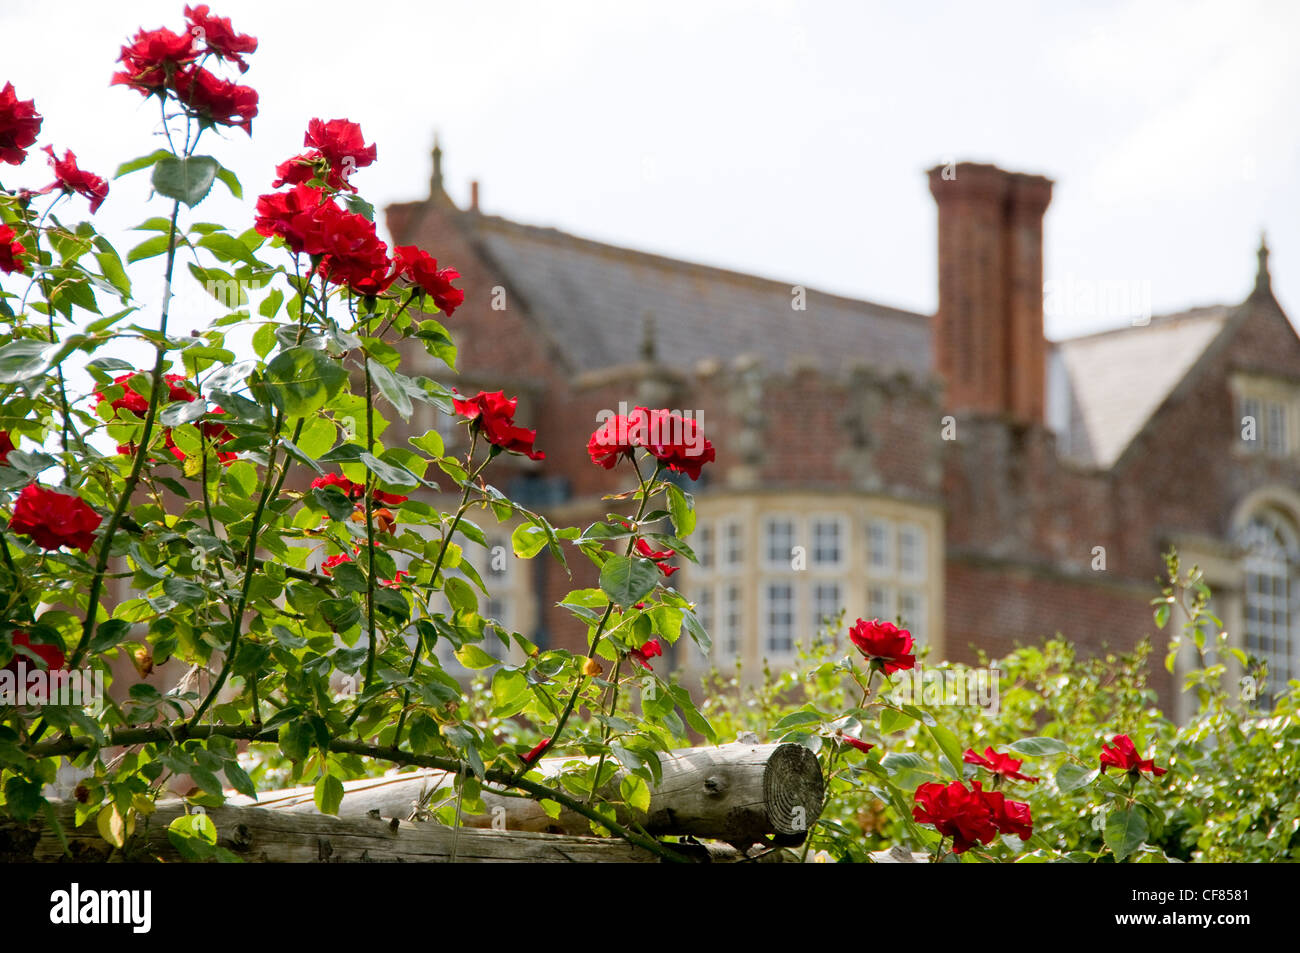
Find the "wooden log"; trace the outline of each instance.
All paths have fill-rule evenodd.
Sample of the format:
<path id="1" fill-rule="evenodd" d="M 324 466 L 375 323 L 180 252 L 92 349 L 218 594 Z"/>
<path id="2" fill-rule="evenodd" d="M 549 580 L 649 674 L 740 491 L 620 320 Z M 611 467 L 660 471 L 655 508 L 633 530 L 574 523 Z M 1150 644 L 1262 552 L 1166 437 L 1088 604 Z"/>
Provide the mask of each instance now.
<path id="1" fill-rule="evenodd" d="M 652 786 L 649 812 L 634 818 L 653 836 L 689 835 L 696 838 L 720 840 L 743 848 L 771 836 L 777 844 L 798 844 L 820 814 L 824 796 L 824 780 L 816 756 L 802 745 L 734 743 L 720 746 L 680 749 L 662 757 L 662 783 Z M 376 812 L 384 818 L 417 819 L 440 791 L 446 795 L 455 777 L 448 772 L 425 770 L 386 777 L 345 782 L 340 816 L 358 816 Z M 483 790 L 487 813 L 462 817 L 465 826 L 508 830 L 576 834 L 590 833 L 589 820 L 567 809 L 554 819 L 537 802 Z M 260 793 L 256 800 L 232 795 L 230 803 L 252 804 L 287 812 L 316 813 L 312 787 Z M 555 758 L 539 761 L 538 771 L 553 778 L 566 762 L 591 760 Z M 620 811 L 620 823 L 629 820 L 626 811 Z M 616 792 L 620 773 L 610 785 Z"/>
<path id="2" fill-rule="evenodd" d="M 360 817 L 345 818 L 230 805 L 206 810 L 218 831 L 218 844 L 249 862 L 335 863 L 340 862 L 403 862 L 654 863 L 660 860 L 648 851 L 618 839 L 462 828 L 459 832 L 439 824 Z M 58 838 L 40 815 L 27 824 L 0 817 L 0 862 L 101 862 L 111 859 L 178 861 L 182 858 L 167 838 L 167 825 L 185 811 L 182 801 L 159 802 L 157 812 L 137 820 L 136 830 L 123 851 L 116 851 L 101 838 L 93 820 L 74 828 L 74 803 L 56 802 L 54 808 L 69 845 L 71 859 L 66 856 Z M 732 862 L 752 859 L 726 847 L 684 844 L 670 847 L 698 862 Z M 789 860 L 777 851 L 758 859 L 767 862 Z"/>

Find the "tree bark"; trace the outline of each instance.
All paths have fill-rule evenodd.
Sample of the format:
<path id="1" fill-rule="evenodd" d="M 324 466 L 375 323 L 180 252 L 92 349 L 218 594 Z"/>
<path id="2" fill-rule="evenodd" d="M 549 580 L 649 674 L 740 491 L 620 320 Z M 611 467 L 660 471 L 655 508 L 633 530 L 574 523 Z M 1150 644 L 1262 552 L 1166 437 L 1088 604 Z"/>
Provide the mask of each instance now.
<path id="1" fill-rule="evenodd" d="M 720 840 L 743 849 L 770 836 L 779 844 L 798 844 L 820 814 L 824 796 L 824 783 L 817 758 L 801 745 L 734 743 L 720 746 L 680 749 L 662 757 L 662 783 L 652 786 L 648 813 L 635 812 L 619 807 L 619 822 L 640 822 L 651 836 L 689 835 L 696 838 Z M 384 818 L 417 819 L 435 797 L 452 796 L 453 774 L 432 769 L 386 777 L 346 782 L 340 816 L 359 816 L 376 812 Z M 485 789 L 482 796 L 488 813 L 462 817 L 463 825 L 482 829 L 495 826 L 507 830 L 579 835 L 591 833 L 588 819 L 564 809 L 556 819 L 549 816 L 537 801 L 497 794 Z M 228 803 L 254 804 L 284 812 L 316 813 L 311 787 L 261 793 L 256 800 L 235 796 Z M 539 761 L 538 771 L 553 779 L 565 763 L 586 759 L 553 758 Z M 607 790 L 616 795 L 621 771 Z"/>
<path id="2" fill-rule="evenodd" d="M 230 805 L 206 810 L 218 830 L 218 844 L 248 862 L 274 863 L 401 862 L 655 863 L 659 859 L 648 851 L 619 839 L 475 829 L 455 830 L 438 824 L 363 817 L 339 817 Z M 181 801 L 160 802 L 154 814 L 137 818 L 135 833 L 121 851 L 113 848 L 101 837 L 93 820 L 74 828 L 75 804 L 55 801 L 54 809 L 71 851 L 66 855 L 59 839 L 41 814 L 26 824 L 0 817 L 0 863 L 127 860 L 176 862 L 183 859 L 167 838 L 167 825 L 186 811 Z M 699 862 L 733 862 L 750 859 L 725 846 L 674 844 L 671 848 Z M 774 851 L 762 861 L 787 861 L 786 851 Z"/>

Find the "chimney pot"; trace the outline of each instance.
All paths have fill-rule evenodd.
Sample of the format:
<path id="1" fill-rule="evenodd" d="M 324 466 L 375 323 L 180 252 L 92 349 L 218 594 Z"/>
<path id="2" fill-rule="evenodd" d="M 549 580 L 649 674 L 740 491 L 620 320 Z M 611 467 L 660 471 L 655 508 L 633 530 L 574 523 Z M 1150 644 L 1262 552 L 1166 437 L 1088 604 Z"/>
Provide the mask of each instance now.
<path id="1" fill-rule="evenodd" d="M 472 180 L 470 184 L 470 211 L 477 213 L 479 210 L 479 184 L 477 180 Z"/>

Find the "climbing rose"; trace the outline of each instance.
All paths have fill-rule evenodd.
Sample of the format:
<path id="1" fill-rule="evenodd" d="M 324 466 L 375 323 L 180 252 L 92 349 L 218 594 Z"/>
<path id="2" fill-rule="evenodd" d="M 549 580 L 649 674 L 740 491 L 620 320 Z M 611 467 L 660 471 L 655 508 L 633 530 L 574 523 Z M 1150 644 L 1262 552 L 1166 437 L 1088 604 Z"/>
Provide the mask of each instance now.
<path id="1" fill-rule="evenodd" d="M 123 84 L 147 96 L 154 93 L 162 94 L 172 78 L 187 64 L 191 63 L 197 56 L 192 36 L 188 34 L 177 34 L 165 27 L 150 31 L 140 30 L 130 44 L 123 46 L 118 59 L 124 66 L 123 71 L 114 74 L 110 85 Z"/>
<path id="2" fill-rule="evenodd" d="M 323 191 L 304 185 L 297 185 L 288 192 L 261 195 L 257 201 L 254 227 L 258 233 L 267 237 L 280 236 L 295 254 L 319 255 L 325 251 L 325 226 L 332 212 L 340 211 Z"/>
<path id="3" fill-rule="evenodd" d="M 386 244 L 378 238 L 374 223 L 359 214 L 343 211 L 331 202 L 319 207 L 314 215 L 321 223 L 321 251 L 324 256 L 317 271 L 333 283 L 346 285 L 358 294 L 376 295 L 387 289 L 397 276 L 389 273 L 389 262 Z"/>
<path id="4" fill-rule="evenodd" d="M 22 164 L 26 156 L 26 149 L 35 143 L 42 123 L 42 118 L 34 109 L 34 100 L 20 101 L 11 82 L 7 82 L 0 92 L 0 161 L 14 165 Z"/>
<path id="5" fill-rule="evenodd" d="M 90 213 L 95 213 L 107 196 L 109 189 L 107 181 L 99 176 L 83 171 L 77 167 L 75 154 L 70 150 L 65 151 L 63 159 L 58 159 L 52 146 L 47 146 L 42 148 L 49 156 L 49 160 L 55 172 L 56 181 L 40 191 L 44 194 L 61 187 L 65 192 L 81 194 L 90 200 Z"/>
<path id="6" fill-rule="evenodd" d="M 194 37 L 194 43 L 204 42 L 207 50 L 221 58 L 237 64 L 241 73 L 249 69 L 241 54 L 256 52 L 258 40 L 248 35 L 236 33 L 229 18 L 210 15 L 208 5 L 201 4 L 192 8 L 188 5 L 184 9 L 184 14 L 191 26 L 190 32 Z"/>
<path id="7" fill-rule="evenodd" d="M 355 482 L 339 474 L 331 474 L 314 479 L 309 486 L 316 488 L 325 488 L 334 485 L 350 499 L 359 500 L 364 496 L 365 488 L 364 484 Z M 374 490 L 373 499 L 380 503 L 390 505 L 399 505 L 407 501 L 409 497 L 378 490 Z"/>
<path id="8" fill-rule="evenodd" d="M 461 275 L 453 268 L 438 269 L 437 260 L 416 246 L 396 246 L 394 253 L 394 265 L 397 274 L 408 279 L 419 286 L 424 293 L 433 299 L 439 310 L 448 315 L 452 315 L 456 309 L 464 303 L 465 291 L 452 286 L 452 281 Z"/>
<path id="9" fill-rule="evenodd" d="M 482 392 L 469 399 L 452 398 L 455 411 L 473 422 L 473 426 L 479 427 L 489 442 L 508 451 L 523 453 L 533 460 L 545 459 L 545 453 L 533 449 L 536 431 L 514 425 L 513 417 L 517 406 L 517 398 L 505 398 L 503 391 L 491 392 Z"/>
<path id="10" fill-rule="evenodd" d="M 16 240 L 16 234 L 10 226 L 0 224 L 0 271 L 7 273 L 25 273 L 26 262 L 20 257 L 26 254 L 26 248 Z"/>
<path id="11" fill-rule="evenodd" d="M 1022 842 L 1028 840 L 1033 832 L 1031 810 L 1027 803 L 1009 800 L 999 792 L 982 792 L 990 811 L 993 822 L 1000 833 L 1018 836 Z"/>
<path id="12" fill-rule="evenodd" d="M 276 167 L 276 178 L 272 183 L 273 188 L 279 188 L 285 185 L 296 185 L 308 183 L 315 177 L 325 180 L 329 188 L 337 191 L 348 189 L 355 192 L 355 187 L 349 185 L 340 172 L 330 168 L 324 157 L 315 150 L 288 159 Z"/>
<path id="13" fill-rule="evenodd" d="M 989 844 L 997 834 L 993 813 L 978 782 L 973 782 L 973 790 L 968 790 L 959 780 L 946 785 L 936 782 L 920 784 L 914 795 L 913 817 L 919 823 L 932 825 L 943 837 L 953 837 L 953 853 L 963 853 L 977 843 Z"/>
<path id="14" fill-rule="evenodd" d="M 0 464 L 8 465 L 8 457 L 10 452 L 16 449 L 11 437 L 7 431 L 0 431 Z"/>
<path id="15" fill-rule="evenodd" d="M 623 455 L 631 456 L 638 445 L 632 438 L 632 427 L 628 420 L 632 416 L 614 415 L 605 420 L 592 434 L 588 443 L 587 450 L 593 463 L 606 469 L 612 469 Z M 634 413 L 644 413 L 644 409 L 639 408 Z"/>
<path id="16" fill-rule="evenodd" d="M 112 401 L 110 405 L 114 412 L 125 408 L 141 419 L 147 414 L 148 400 L 128 383 L 135 374 L 127 373 L 114 378 L 114 383 L 123 385 L 124 391 L 122 396 Z M 176 402 L 191 402 L 198 399 L 198 395 L 189 389 L 188 381 L 183 375 L 169 374 L 163 377 L 168 389 L 168 399 L 159 403 Z M 206 438 L 220 445 L 234 438 L 224 424 L 206 420 L 199 427 Z M 164 445 L 178 461 L 185 461 L 186 454 L 176 445 L 172 436 L 171 427 L 164 430 Z M 239 458 L 236 453 L 217 450 L 219 462 L 229 463 Z M 135 446 L 131 444 L 117 446 L 118 453 L 131 454 L 135 453 Z M 103 392 L 96 392 L 97 406 L 108 399 Z M 212 414 L 224 414 L 223 408 L 213 407 Z"/>
<path id="17" fill-rule="evenodd" d="M 703 435 L 696 420 L 665 410 L 649 411 L 648 433 L 644 445 L 669 470 L 686 474 L 693 480 L 698 480 L 703 466 L 715 460 L 715 448 Z"/>
<path id="18" fill-rule="evenodd" d="M 844 734 L 839 740 L 857 749 L 865 754 L 871 750 L 875 745 L 868 743 Z"/>
<path id="19" fill-rule="evenodd" d="M 870 623 L 858 618 L 855 626 L 850 629 L 849 636 L 852 642 L 868 660 L 879 665 L 887 676 L 898 670 L 914 668 L 913 639 L 909 631 L 898 628 L 895 624 L 873 619 Z"/>
<path id="20" fill-rule="evenodd" d="M 1017 760 L 1006 754 L 997 752 L 991 747 L 986 747 L 984 755 L 979 755 L 972 749 L 967 749 L 964 754 L 963 761 L 970 764 L 978 765 L 1003 778 L 1024 781 L 1037 784 L 1038 778 L 1025 775 L 1018 771 L 1024 760 Z"/>
<path id="21" fill-rule="evenodd" d="M 1126 735 L 1118 735 L 1113 738 L 1113 749 L 1103 742 L 1100 763 L 1103 774 L 1108 767 L 1116 767 L 1135 776 L 1144 771 L 1152 773 L 1156 777 L 1166 774 L 1167 769 L 1155 766 L 1153 759 L 1142 760 L 1133 741 Z"/>
<path id="22" fill-rule="evenodd" d="M 655 551 L 643 538 L 637 538 L 635 545 L 635 551 L 641 557 L 652 560 L 665 577 L 669 577 L 681 567 L 664 565 L 666 561 L 676 555 L 674 550 Z"/>
<path id="23" fill-rule="evenodd" d="M 631 659 L 645 669 L 653 671 L 653 667 L 649 662 L 650 658 L 662 656 L 663 652 L 660 642 L 656 639 L 650 639 L 639 648 L 630 650 L 628 654 Z"/>
<path id="24" fill-rule="evenodd" d="M 373 143 L 366 146 L 360 125 L 343 118 L 326 121 L 314 117 L 309 123 L 304 139 L 304 145 L 310 147 L 324 157 L 332 169 L 339 171 L 345 178 L 349 168 L 360 168 L 370 165 L 377 159 L 377 149 Z"/>
<path id="25" fill-rule="evenodd" d="M 64 494 L 32 483 L 22 491 L 15 502 L 8 528 L 13 532 L 29 536 L 42 548 L 52 550 L 64 545 L 84 551 L 89 550 L 95 539 L 94 532 L 101 523 L 101 516 L 77 496 Z"/>
<path id="26" fill-rule="evenodd" d="M 241 127 L 251 136 L 251 122 L 258 114 L 258 93 L 253 89 L 219 77 L 204 68 L 196 66 L 183 70 L 176 75 L 174 83 L 178 99 L 193 110 L 200 119 L 215 124 Z"/>
<path id="27" fill-rule="evenodd" d="M 62 670 L 66 663 L 66 658 L 63 652 L 58 646 L 50 644 L 33 644 L 26 632 L 14 631 L 12 637 L 12 643 L 15 649 L 21 646 L 28 648 L 44 662 L 46 667 L 51 670 Z M 21 659 L 29 668 L 32 664 L 30 658 L 15 651 L 13 658 L 3 667 L 7 670 L 15 672 Z"/>
<path id="28" fill-rule="evenodd" d="M 345 553 L 326 558 L 321 565 L 321 570 L 324 575 L 329 576 L 333 574 L 329 571 L 340 564 L 353 561 L 352 556 Z"/>

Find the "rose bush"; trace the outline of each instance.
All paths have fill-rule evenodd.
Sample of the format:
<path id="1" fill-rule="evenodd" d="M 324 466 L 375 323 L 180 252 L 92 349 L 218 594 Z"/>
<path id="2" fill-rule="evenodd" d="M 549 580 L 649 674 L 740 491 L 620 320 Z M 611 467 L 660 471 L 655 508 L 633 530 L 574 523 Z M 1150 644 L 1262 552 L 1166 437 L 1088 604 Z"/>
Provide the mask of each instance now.
<path id="1" fill-rule="evenodd" d="M 903 620 L 860 620 L 836 630 L 796 667 L 748 688 L 715 675 L 702 695 L 655 670 L 655 660 L 683 637 L 707 651 L 710 639 L 671 577 L 693 555 L 694 500 L 674 479 L 697 479 L 718 453 L 692 418 L 650 407 L 602 421 L 586 445 L 593 465 L 628 475 L 623 507 L 584 529 L 555 526 L 493 485 L 502 453 L 544 460 L 547 437 L 517 420 L 518 400 L 501 390 L 465 395 L 407 367 L 414 347 L 454 371 L 457 345 L 436 317 L 464 304 L 457 269 L 417 246 L 387 248 L 353 177 L 378 162 L 378 150 L 349 119 L 314 120 L 275 171 L 274 191 L 257 198 L 235 229 L 194 218 L 215 182 L 242 199 L 238 178 L 198 147 L 223 129 L 251 130 L 260 107 L 256 90 L 214 70 L 248 70 L 258 42 L 203 6 L 186 7 L 184 28 L 141 30 L 121 50 L 111 82 L 156 100 L 169 147 L 121 164 L 115 177 L 148 172 L 162 211 L 137 227 L 148 236 L 123 256 L 92 224 L 101 203 L 113 200 L 108 181 L 46 145 L 57 181 L 35 189 L 16 185 L 40 136 L 41 114 L 7 82 L 0 95 L 0 209 L 0 514 L 0 669 L 91 668 L 106 673 L 113 695 L 101 709 L 0 706 L 0 790 L 3 812 L 22 822 L 44 812 L 60 767 L 76 768 L 76 823 L 94 819 L 106 841 L 122 849 L 141 816 L 183 776 L 194 806 L 287 783 L 313 783 L 320 810 L 337 812 L 345 780 L 403 765 L 442 768 L 457 780 L 436 818 L 482 812 L 485 786 L 537 799 L 554 816 L 563 806 L 586 817 L 595 832 L 619 836 L 671 860 L 681 856 L 618 817 L 646 810 L 665 750 L 749 731 L 806 745 L 822 757 L 829 801 L 805 842 L 804 855 L 863 861 L 878 848 L 905 844 L 943 860 L 1091 860 L 1294 857 L 1298 811 L 1296 691 L 1281 693 L 1271 715 L 1234 708 L 1225 687 L 1227 636 L 1206 640 L 1208 590 L 1172 567 L 1156 620 L 1180 603 L 1202 663 L 1191 678 L 1202 713 L 1179 729 L 1155 712 L 1137 657 L 1080 661 L 1060 642 L 1002 659 L 1002 711 L 995 717 L 901 701 L 893 680 L 917 665 L 918 649 Z M 488 615 L 487 589 L 470 554 L 489 540 L 478 519 L 505 525 L 516 558 L 589 559 L 599 581 L 560 600 L 587 633 L 585 654 L 538 646 Z M 182 337 L 171 328 L 170 297 L 146 320 L 131 277 L 136 263 L 160 258 L 168 289 L 187 273 L 225 309 L 210 327 Z M 469 450 L 450 455 L 436 429 L 399 442 L 388 435 L 392 415 L 409 421 L 418 402 L 461 420 Z M 186 857 L 229 859 L 199 816 L 172 825 L 173 841 Z M 166 692 L 148 678 L 172 658 L 193 667 Z M 152 353 L 144 370 L 121 356 L 128 342 Z M 536 770 L 542 754 L 567 759 L 559 776 Z M 93 219 L 68 226 L 55 213 L 84 209 Z M 251 351 L 232 342 L 247 330 Z"/>

